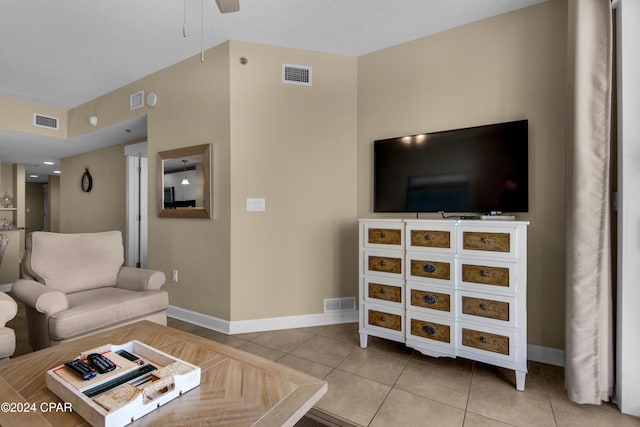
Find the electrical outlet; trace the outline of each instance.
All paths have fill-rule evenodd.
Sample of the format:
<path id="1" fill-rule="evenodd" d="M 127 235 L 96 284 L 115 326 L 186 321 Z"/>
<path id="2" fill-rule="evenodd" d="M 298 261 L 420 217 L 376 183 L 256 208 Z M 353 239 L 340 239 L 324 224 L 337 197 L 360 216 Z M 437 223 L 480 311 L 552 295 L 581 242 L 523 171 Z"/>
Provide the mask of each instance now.
<path id="1" fill-rule="evenodd" d="M 174 282 L 178 282 L 178 271 L 177 269 L 173 269 L 172 272 L 172 281 Z"/>

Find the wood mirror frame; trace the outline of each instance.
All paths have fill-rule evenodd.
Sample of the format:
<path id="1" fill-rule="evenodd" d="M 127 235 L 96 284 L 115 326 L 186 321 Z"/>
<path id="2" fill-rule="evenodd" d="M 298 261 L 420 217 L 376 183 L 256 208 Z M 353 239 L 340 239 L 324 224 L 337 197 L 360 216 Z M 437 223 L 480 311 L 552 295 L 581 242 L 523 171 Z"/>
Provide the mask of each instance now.
<path id="1" fill-rule="evenodd" d="M 211 218 L 211 144 L 204 144 L 202 145 L 187 147 L 164 151 L 158 153 L 158 180 L 157 185 L 158 217 L 185 218 Z M 184 164 L 184 173 L 186 179 L 187 169 L 187 162 L 191 159 L 197 158 L 199 161 L 201 155 L 202 167 L 202 193 L 197 198 L 201 200 L 194 200 L 195 207 L 187 206 L 175 206 L 175 200 L 171 200 L 172 207 L 167 207 L 167 203 L 165 203 L 165 173 L 166 175 L 165 166 L 166 162 L 186 161 Z M 199 186 L 196 191 L 200 190 Z"/>

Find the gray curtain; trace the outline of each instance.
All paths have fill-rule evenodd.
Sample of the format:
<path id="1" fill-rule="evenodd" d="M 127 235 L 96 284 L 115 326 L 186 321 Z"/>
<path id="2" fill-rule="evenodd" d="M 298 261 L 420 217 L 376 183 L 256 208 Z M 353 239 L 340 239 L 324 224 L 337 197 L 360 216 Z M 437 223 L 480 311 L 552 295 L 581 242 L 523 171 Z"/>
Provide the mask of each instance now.
<path id="1" fill-rule="evenodd" d="M 610 239 L 609 174 L 612 77 L 612 16 L 610 0 L 569 0 L 569 65 L 570 111 L 569 118 L 567 227 L 565 384 L 570 400 L 579 403 L 598 404 L 608 399 L 613 390 L 613 367 Z"/>

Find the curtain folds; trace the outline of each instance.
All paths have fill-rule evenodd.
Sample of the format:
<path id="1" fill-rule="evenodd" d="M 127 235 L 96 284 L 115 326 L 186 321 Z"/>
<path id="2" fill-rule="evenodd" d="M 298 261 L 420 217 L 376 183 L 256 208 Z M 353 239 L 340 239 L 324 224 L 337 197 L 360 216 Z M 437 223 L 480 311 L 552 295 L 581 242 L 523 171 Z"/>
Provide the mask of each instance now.
<path id="1" fill-rule="evenodd" d="M 611 289 L 609 170 L 611 115 L 612 71 L 612 16 L 610 0 L 569 0 L 569 31 L 568 38 L 570 107 L 568 155 L 568 177 L 567 224 L 565 385 L 570 399 L 578 403 L 598 404 L 608 400 L 613 391 L 613 335 Z"/>

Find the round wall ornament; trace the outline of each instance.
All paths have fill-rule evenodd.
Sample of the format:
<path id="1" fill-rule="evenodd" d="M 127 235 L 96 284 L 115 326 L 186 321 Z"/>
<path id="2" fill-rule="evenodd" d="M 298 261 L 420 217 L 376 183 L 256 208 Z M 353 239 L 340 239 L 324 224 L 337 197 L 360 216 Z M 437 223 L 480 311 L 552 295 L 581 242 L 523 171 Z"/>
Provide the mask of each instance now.
<path id="1" fill-rule="evenodd" d="M 92 188 L 93 182 L 92 177 L 89 171 L 88 167 L 85 167 L 85 171 L 81 179 L 81 187 L 84 192 L 90 192 Z"/>

